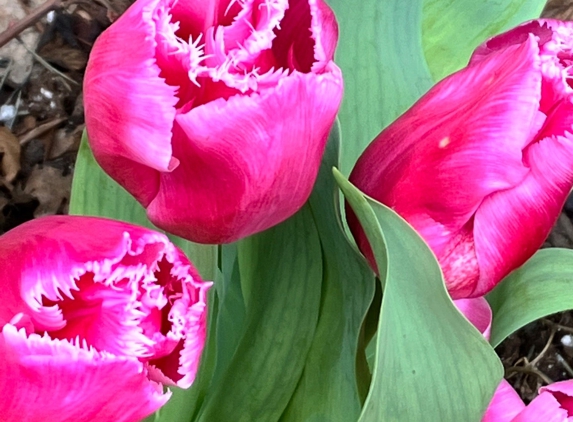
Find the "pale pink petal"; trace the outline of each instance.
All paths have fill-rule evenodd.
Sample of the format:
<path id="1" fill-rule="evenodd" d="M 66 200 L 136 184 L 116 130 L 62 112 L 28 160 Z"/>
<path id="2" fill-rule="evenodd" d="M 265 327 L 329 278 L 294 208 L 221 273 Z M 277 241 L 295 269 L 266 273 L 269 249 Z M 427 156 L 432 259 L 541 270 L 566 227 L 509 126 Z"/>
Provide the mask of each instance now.
<path id="1" fill-rule="evenodd" d="M 315 42 L 314 57 L 316 61 L 313 65 L 312 72 L 319 72 L 333 60 L 338 38 L 338 25 L 333 10 L 322 0 L 311 0 L 310 2 L 312 17 L 311 30 L 313 38 Z"/>
<path id="2" fill-rule="evenodd" d="M 206 51 L 211 57 L 206 60 L 209 66 L 218 66 L 228 62 L 231 68 L 248 70 L 255 64 L 259 69 L 256 73 L 266 73 L 270 68 L 278 66 L 271 54 L 264 54 L 270 51 L 276 36 L 275 32 L 282 26 L 281 22 L 289 5 L 289 0 L 248 0 L 243 2 L 243 8 L 237 15 L 232 24 L 227 27 L 219 27 L 208 32 L 207 36 Z"/>
<path id="3" fill-rule="evenodd" d="M 168 171 L 176 165 L 171 155 L 171 133 L 177 100 L 175 87 L 167 85 L 160 75 L 160 70 L 155 60 L 156 38 L 153 16 L 154 9 L 165 0 L 141 0 L 136 3 L 99 37 L 94 46 L 84 81 L 84 94 L 88 132 L 95 157 L 113 177 L 126 183 L 126 167 L 132 162 L 146 166 L 146 171 L 139 165 L 137 178 L 127 188 L 144 203 L 153 198 L 157 171 Z M 112 158 L 123 158 L 122 166 L 113 165 Z"/>
<path id="4" fill-rule="evenodd" d="M 319 75 L 295 73 L 283 80 L 276 89 L 248 96 L 232 96 L 228 100 L 218 99 L 177 117 L 178 128 L 174 131 L 174 154 L 182 162 L 178 169 L 161 175 L 161 190 L 148 208 L 148 216 L 157 226 L 183 237 L 206 243 L 230 242 L 277 224 L 291 215 L 304 204 L 312 188 L 330 128 L 334 120 L 341 98 L 341 79 L 339 73 Z"/>
<path id="5" fill-rule="evenodd" d="M 492 310 L 488 303 L 484 297 L 477 297 L 479 298 L 467 299 L 462 299 L 454 300 L 454 304 L 458 309 L 483 335 L 488 341 L 489 339 L 491 330 L 492 316 Z"/>
<path id="6" fill-rule="evenodd" d="M 517 393 L 504 378 L 499 385 L 491 401 L 481 422 L 511 422 L 515 416 L 519 414 L 525 407 L 525 405 Z"/>
<path id="7" fill-rule="evenodd" d="M 149 380 L 146 375 L 144 365 L 136 359 L 115 356 L 105 352 L 99 352 L 78 342 L 71 343 L 66 340 L 52 340 L 46 335 L 26 334 L 24 329 L 18 330 L 7 323 L 0 332 L 0 375 L 0 419 L 4 422 L 45 422 L 49 421 L 68 422 L 106 422 L 113 421 L 138 422 L 158 409 L 168 400 L 170 393 L 164 394 L 161 386 Z"/>

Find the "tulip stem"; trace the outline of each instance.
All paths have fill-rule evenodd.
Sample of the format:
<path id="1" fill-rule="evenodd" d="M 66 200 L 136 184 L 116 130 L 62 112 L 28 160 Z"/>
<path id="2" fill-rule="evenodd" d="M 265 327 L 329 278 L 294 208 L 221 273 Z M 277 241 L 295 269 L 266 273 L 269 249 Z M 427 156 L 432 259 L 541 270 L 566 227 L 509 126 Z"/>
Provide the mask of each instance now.
<path id="1" fill-rule="evenodd" d="M 548 350 L 551 345 L 552 342 L 556 332 L 556 328 L 552 327 L 551 333 L 548 340 L 545 345 L 541 352 L 529 363 L 529 366 L 534 367 L 535 367 Z"/>
<path id="2" fill-rule="evenodd" d="M 553 380 L 539 370 L 535 368 L 527 367 L 513 367 L 507 368 L 506 372 L 508 376 L 509 375 L 514 372 L 529 374 L 531 374 L 535 375 L 541 379 L 544 383 L 548 385 L 553 383 Z"/>

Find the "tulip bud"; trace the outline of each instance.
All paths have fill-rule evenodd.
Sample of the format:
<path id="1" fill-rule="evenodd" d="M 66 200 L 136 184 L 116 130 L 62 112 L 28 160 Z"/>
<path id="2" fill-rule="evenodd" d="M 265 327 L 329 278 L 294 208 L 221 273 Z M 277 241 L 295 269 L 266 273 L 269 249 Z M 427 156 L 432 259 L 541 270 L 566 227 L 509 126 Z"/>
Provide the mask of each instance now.
<path id="1" fill-rule="evenodd" d="M 538 19 L 489 40 L 477 49 L 467 67 L 441 81 L 375 139 L 359 159 L 350 177 L 351 181 L 366 194 L 392 208 L 410 223 L 428 243 L 441 265 L 448 289 L 454 299 L 484 295 L 513 270 L 523 264 L 542 244 L 557 218 L 573 184 L 573 111 L 570 69 L 573 58 L 573 23 Z M 349 224 L 359 246 L 375 269 L 375 264 L 370 247 L 354 215 L 349 211 Z"/>
<path id="2" fill-rule="evenodd" d="M 308 198 L 317 175 L 326 140 L 342 99 L 341 71 L 332 61 L 338 33 L 333 13 L 323 0 L 186 0 L 139 0 L 100 37 L 93 48 L 85 77 L 84 90 L 87 130 L 95 158 L 105 171 L 132 194 L 147 210 L 148 217 L 158 227 L 193 241 L 203 243 L 231 242 L 276 225 L 296 212 Z"/>
<path id="3" fill-rule="evenodd" d="M 162 384 L 188 388 L 193 382 L 205 341 L 206 317 L 206 293 L 212 283 L 202 282 L 189 260 L 163 234 L 121 222 L 89 217 L 53 216 L 34 220 L 17 227 L 0 237 L 0 384 L 0 420 L 5 422 L 86 421 L 104 422 L 113 421 L 137 422 L 158 409 L 168 400 L 170 393 L 164 393 Z"/>

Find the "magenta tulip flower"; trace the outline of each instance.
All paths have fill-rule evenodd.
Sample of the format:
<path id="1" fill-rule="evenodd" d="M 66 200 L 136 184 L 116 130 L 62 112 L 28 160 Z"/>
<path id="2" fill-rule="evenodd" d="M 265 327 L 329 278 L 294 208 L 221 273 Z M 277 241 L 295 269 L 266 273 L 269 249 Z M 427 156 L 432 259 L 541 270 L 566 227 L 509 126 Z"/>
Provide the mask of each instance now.
<path id="1" fill-rule="evenodd" d="M 88 217 L 52 216 L 25 223 L 0 237 L 0 420 L 4 422 L 80 422 L 139 421 L 156 410 L 168 400 L 170 393 L 164 393 L 162 385 L 188 388 L 193 382 L 205 340 L 206 293 L 211 283 L 203 282 L 187 258 L 163 234 L 121 222 Z"/>
<path id="2" fill-rule="evenodd" d="M 338 35 L 337 26 L 333 13 L 323 0 L 139 0 L 100 37 L 92 51 L 85 78 L 84 91 L 87 130 L 95 157 L 105 171 L 132 194 L 146 209 L 150 220 L 159 227 L 193 241 L 204 243 L 230 242 L 276 225 L 296 212 L 308 198 L 316 178 L 327 137 L 341 102 L 342 82 L 340 70 L 332 61 Z"/>
<path id="3" fill-rule="evenodd" d="M 558 382 L 549 385 L 540 389 L 539 394 L 530 404 L 526 406 L 507 381 L 503 380 L 497 390 L 481 422 L 573 422 L 573 380 Z"/>
<path id="4" fill-rule="evenodd" d="M 537 20 L 527 23 L 488 41 L 477 49 L 467 67 L 441 81 L 375 139 L 359 159 L 350 177 L 351 181 L 366 194 L 392 208 L 410 223 L 428 243 L 441 264 L 447 286 L 453 298 L 478 297 L 488 292 L 511 271 L 524 263 L 542 244 L 559 214 L 573 183 L 573 104 L 570 72 L 573 61 L 573 23 Z M 374 268 L 375 264 L 367 240 L 354 215 L 349 212 L 349 223 L 359 246 Z"/>

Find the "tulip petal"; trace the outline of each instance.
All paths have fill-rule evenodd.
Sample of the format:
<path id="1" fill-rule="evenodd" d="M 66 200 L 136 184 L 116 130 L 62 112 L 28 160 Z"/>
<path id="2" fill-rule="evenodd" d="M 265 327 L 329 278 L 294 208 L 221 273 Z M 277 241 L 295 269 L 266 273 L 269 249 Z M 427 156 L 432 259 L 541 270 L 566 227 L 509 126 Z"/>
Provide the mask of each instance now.
<path id="1" fill-rule="evenodd" d="M 449 231 L 456 231 L 466 223 L 487 194 L 514 186 L 522 180 L 526 173 L 521 161 L 522 149 L 531 141 L 532 130 L 526 122 L 542 123 L 537 118 L 537 107 L 539 103 L 541 78 L 536 46 L 531 39 L 526 43 L 492 55 L 475 66 L 467 68 L 442 81 L 374 141 L 364 154 L 365 159 L 359 160 L 351 177 L 366 193 L 391 206 L 397 205 L 396 211 L 406 218 L 424 209 L 435 222 L 447 224 Z M 474 93 L 475 98 L 468 98 L 468 93 Z"/>
<path id="2" fill-rule="evenodd" d="M 524 161 L 530 168 L 529 173 L 522 183 L 510 190 L 501 191 L 486 197 L 476 214 L 474 229 L 475 247 L 480 269 L 480 279 L 471 296 L 479 296 L 490 290 L 496 282 L 505 276 L 512 270 L 523 264 L 542 244 L 556 220 L 573 184 L 573 135 L 563 127 L 573 128 L 573 103 L 564 100 L 548 118 L 546 126 L 541 133 L 546 134 L 553 130 L 556 135 L 546 137 L 528 147 L 524 154 Z"/>
<path id="3" fill-rule="evenodd" d="M 540 394 L 547 392 L 551 393 L 556 399 L 560 404 L 563 409 L 567 411 L 569 417 L 573 417 L 573 380 L 567 380 L 565 381 L 557 382 L 544 387 L 540 388 Z"/>
<path id="4" fill-rule="evenodd" d="M 510 422 L 567 422 L 571 419 L 568 417 L 568 412 L 566 409 L 562 408 L 559 402 L 551 392 L 542 392 L 522 411 Z"/>
<path id="5" fill-rule="evenodd" d="M 294 73 L 283 79 L 276 88 L 247 96 L 232 96 L 227 100 L 219 99 L 177 116 L 173 142 L 174 154 L 182 163 L 174 172 L 161 174 L 161 190 L 148 207 L 148 216 L 157 226 L 183 237 L 204 243 L 230 242 L 281 222 L 302 206 L 308 197 L 317 172 L 327 137 L 341 100 L 341 79 L 338 71 L 322 75 Z M 312 121 L 308 116 L 321 116 Z M 225 189 L 226 195 L 219 194 L 221 189 Z"/>
<path id="6" fill-rule="evenodd" d="M 519 414 L 525 407 L 525 405 L 517 393 L 504 378 L 499 385 L 491 401 L 481 422 L 511 422 L 515 416 Z"/>
<path id="7" fill-rule="evenodd" d="M 173 248 L 165 235 L 132 225 L 128 235 L 125 223 L 104 219 L 85 217 L 53 216 L 49 218 L 38 219 L 16 228 L 3 235 L 0 244 L 0 256 L 10 256 L 14 258 L 0 266 L 0 280 L 19 280 L 20 283 L 7 283 L 0 293 L 3 305 L 0 309 L 0 325 L 7 323 L 12 317 L 7 315 L 9 311 L 14 315 L 20 312 L 34 312 L 35 322 L 40 322 L 43 310 L 39 299 L 42 295 L 53 301 L 62 300 L 62 294 L 70 296 L 77 279 L 86 272 L 98 270 L 102 275 L 111 276 L 115 265 L 125 257 L 141 253 L 146 245 L 153 244 L 165 250 Z M 150 265 L 156 255 L 147 257 Z"/>
<path id="8" fill-rule="evenodd" d="M 491 330 L 492 316 L 493 316 L 491 308 L 484 297 L 478 297 L 478 298 L 454 300 L 454 304 L 458 309 L 483 335 L 488 341 L 489 339 Z"/>
<path id="9" fill-rule="evenodd" d="M 550 26 L 543 20 L 538 19 L 520 25 L 508 31 L 491 38 L 476 48 L 470 60 L 470 66 L 482 60 L 493 52 L 504 49 L 510 46 L 526 42 L 532 33 L 537 39 L 537 41 L 541 46 L 553 38 L 553 32 Z"/>
<path id="10" fill-rule="evenodd" d="M 82 346 L 80 342 L 73 344 L 66 340 L 51 340 L 47 335 L 27 334 L 23 329 L 19 330 L 7 323 L 0 334 L 0 397 L 0 413 L 3 422 L 41 422 L 50 421 L 69 422 L 88 421 L 101 422 L 116 421 L 137 422 L 158 409 L 168 400 L 170 393 L 164 394 L 160 385 L 150 381 L 146 376 L 143 364 L 136 360 L 119 357 Z"/>
<path id="11" fill-rule="evenodd" d="M 106 169 L 111 170 L 111 176 L 129 184 L 128 189 L 146 204 L 156 192 L 147 192 L 155 187 L 156 171 L 170 171 L 177 163 L 172 158 L 170 140 L 177 99 L 175 95 L 177 88 L 166 84 L 160 76 L 160 70 L 154 57 L 157 46 L 153 11 L 162 0 L 138 1 L 108 29 L 96 41 L 86 72 L 84 88 L 86 123 L 89 128 L 90 141 L 96 158 Z M 129 166 L 129 161 L 148 167 L 148 172 L 138 166 L 138 179 L 125 177 L 130 167 L 117 170 L 118 175 L 114 174 L 119 165 L 113 165 L 112 160 L 119 157 L 124 159 L 120 166 Z"/>

